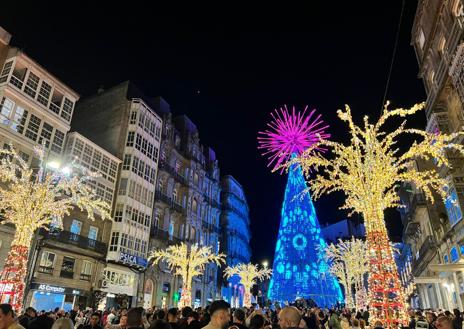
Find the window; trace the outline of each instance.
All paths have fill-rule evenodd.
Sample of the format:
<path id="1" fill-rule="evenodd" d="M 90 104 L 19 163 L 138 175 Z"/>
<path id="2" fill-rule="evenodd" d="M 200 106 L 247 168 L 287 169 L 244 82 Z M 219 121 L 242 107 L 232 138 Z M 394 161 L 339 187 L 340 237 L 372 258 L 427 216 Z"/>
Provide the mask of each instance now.
<path id="1" fill-rule="evenodd" d="M 136 238 L 135 239 L 134 250 L 136 251 L 140 251 L 140 241 L 141 243 L 140 239 Z"/>
<path id="2" fill-rule="evenodd" d="M 137 172 L 139 164 L 139 160 L 135 155 L 134 158 L 132 168 L 132 172 L 136 173 L 137 175 Z"/>
<path id="3" fill-rule="evenodd" d="M 196 216 L 198 212 L 198 207 L 197 202 L 195 198 L 193 198 L 192 203 L 192 211 Z"/>
<path id="4" fill-rule="evenodd" d="M 154 220 L 153 224 L 154 228 L 158 228 L 159 227 L 160 219 L 160 211 L 157 209 L 155 209 L 154 214 Z"/>
<path id="5" fill-rule="evenodd" d="M 73 110 L 74 103 L 72 101 L 65 97 L 64 99 L 63 108 L 61 113 L 61 117 L 65 119 L 67 121 L 71 121 L 72 114 Z"/>
<path id="6" fill-rule="evenodd" d="M 75 259 L 70 257 L 66 257 L 66 255 L 63 259 L 62 267 L 61 268 L 61 272 L 60 276 L 68 278 L 73 278 L 74 271 Z"/>
<path id="7" fill-rule="evenodd" d="M 43 145 L 47 148 L 51 147 L 50 146 L 50 143 L 53 130 L 53 127 L 49 124 L 45 122 L 44 121 L 42 128 L 39 140 L 39 144 Z"/>
<path id="8" fill-rule="evenodd" d="M 146 252 L 146 250 L 147 242 L 142 240 L 141 243 L 141 249 L 142 257 Z"/>
<path id="9" fill-rule="evenodd" d="M 445 205 L 450 223 L 452 226 L 458 223 L 462 218 L 462 213 L 461 209 L 457 195 L 455 187 L 451 187 L 448 192 L 448 195 L 445 201 Z"/>
<path id="10" fill-rule="evenodd" d="M 121 178 L 120 182 L 119 187 L 118 195 L 126 195 L 127 185 L 127 183 L 128 179 L 126 178 Z"/>
<path id="11" fill-rule="evenodd" d="M 14 102 L 7 98 L 3 97 L 3 98 L 0 105 L 1 110 L 0 113 L 0 121 L 2 124 L 9 125 L 10 121 L 10 117 L 13 110 L 14 104 Z"/>
<path id="12" fill-rule="evenodd" d="M 419 35 L 417 40 L 421 49 L 422 50 L 424 46 L 425 42 L 425 35 L 422 29 L 422 27 L 419 32 Z"/>
<path id="13" fill-rule="evenodd" d="M 77 235 L 80 235 L 82 227 L 82 222 L 78 220 L 74 219 L 72 222 L 70 229 L 70 232 Z"/>
<path id="14" fill-rule="evenodd" d="M 110 243 L 109 251 L 117 251 L 119 240 L 119 232 L 112 232 Z"/>
<path id="15" fill-rule="evenodd" d="M 21 134 L 23 133 L 26 120 L 28 115 L 28 111 L 25 111 L 24 108 L 20 107 L 21 106 L 16 106 L 15 114 L 14 114 L 13 118 L 13 122 L 11 126 L 11 129 Z"/>
<path id="16" fill-rule="evenodd" d="M 123 204 L 117 204 L 115 209 L 115 213 L 114 220 L 116 222 L 122 222 L 123 210 Z"/>
<path id="17" fill-rule="evenodd" d="M 34 141 L 38 140 L 37 139 L 37 136 L 41 122 L 41 120 L 37 117 L 35 115 L 31 114 L 25 136 Z"/>
<path id="18" fill-rule="evenodd" d="M 134 198 L 135 191 L 135 187 L 136 183 L 131 180 L 130 179 L 129 186 L 129 191 L 128 196 L 132 198 Z"/>
<path id="19" fill-rule="evenodd" d="M 51 150 L 57 153 L 61 153 L 62 148 L 65 135 L 64 133 L 58 130 L 55 130 L 55 133 Z"/>
<path id="20" fill-rule="evenodd" d="M 92 272 L 92 262 L 84 260 L 82 262 L 81 275 L 81 279 L 88 280 L 90 279 Z"/>
<path id="21" fill-rule="evenodd" d="M 129 249 L 133 249 L 134 241 L 134 236 L 128 236 L 128 241 L 127 246 Z"/>
<path id="22" fill-rule="evenodd" d="M 141 150 L 142 142 L 142 136 L 139 134 L 137 134 L 136 139 L 136 144 L 135 146 L 137 150 Z"/>
<path id="23" fill-rule="evenodd" d="M 52 87 L 47 83 L 44 81 L 42 81 L 38 97 L 37 96 L 37 101 L 45 106 L 49 107 L 48 106 L 48 104 L 51 92 Z"/>
<path id="24" fill-rule="evenodd" d="M 3 68 L 0 74 L 0 83 L 7 81 L 8 76 L 12 68 L 13 62 L 12 60 L 5 63 Z"/>
<path id="25" fill-rule="evenodd" d="M 444 259 L 444 263 L 447 264 L 449 263 L 449 259 L 448 255 L 445 255 L 443 259 Z"/>
<path id="26" fill-rule="evenodd" d="M 126 145 L 128 147 L 133 147 L 134 143 L 134 137 L 135 133 L 133 132 L 128 132 L 128 135 Z"/>
<path id="27" fill-rule="evenodd" d="M 55 254 L 44 250 L 41 256 L 39 265 L 42 267 L 53 268 L 54 266 L 55 258 Z"/>
<path id="28" fill-rule="evenodd" d="M 24 92 L 28 95 L 33 98 L 35 98 L 38 86 L 40 80 L 38 76 L 31 72 L 29 72 L 28 78 L 25 85 Z"/>
<path id="29" fill-rule="evenodd" d="M 458 261 L 459 259 L 459 255 L 456 247 L 452 247 L 450 251 L 450 259 L 452 263 L 454 263 Z"/>
<path id="30" fill-rule="evenodd" d="M 177 189 L 173 189 L 173 198 L 174 202 L 178 202 L 178 196 Z"/>
<path id="31" fill-rule="evenodd" d="M 123 170 L 128 170 L 130 169 L 131 161 L 131 157 L 133 157 L 129 154 L 125 154 L 124 159 L 123 166 Z"/>
<path id="32" fill-rule="evenodd" d="M 171 220 L 169 224 L 169 228 L 168 231 L 169 235 L 169 239 L 172 240 L 174 233 L 174 224 L 175 224 L 173 220 Z"/>
<path id="33" fill-rule="evenodd" d="M 107 156 L 103 156 L 101 164 L 101 171 L 105 172 L 103 173 L 108 173 L 109 166 L 110 160 Z"/>
<path id="34" fill-rule="evenodd" d="M 137 111 L 132 111 L 131 114 L 130 120 L 130 124 L 135 124 L 136 122 L 137 115 Z"/>
<path id="35" fill-rule="evenodd" d="M 88 238 L 92 240 L 97 240 L 98 234 L 98 227 L 90 226 L 89 231 Z"/>

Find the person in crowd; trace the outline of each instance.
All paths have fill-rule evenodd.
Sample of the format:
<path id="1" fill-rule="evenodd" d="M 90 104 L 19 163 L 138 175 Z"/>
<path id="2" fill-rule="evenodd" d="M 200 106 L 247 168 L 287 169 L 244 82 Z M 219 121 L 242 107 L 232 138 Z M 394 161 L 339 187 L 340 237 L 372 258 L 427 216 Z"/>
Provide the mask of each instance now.
<path id="1" fill-rule="evenodd" d="M 329 312 L 329 318 L 328 323 L 329 329 L 342 329 L 341 327 L 339 315 L 337 313 L 334 309 L 331 309 Z"/>
<path id="2" fill-rule="evenodd" d="M 426 319 L 428 323 L 428 329 L 436 329 L 435 324 L 436 319 L 437 319 L 436 315 L 432 312 L 427 312 L 426 315 Z"/>
<path id="3" fill-rule="evenodd" d="M 170 308 L 167 313 L 167 318 L 168 322 L 171 326 L 172 329 L 180 329 L 180 327 L 178 323 L 178 313 L 179 313 L 177 308 Z"/>
<path id="4" fill-rule="evenodd" d="M 91 314 L 89 324 L 82 326 L 82 329 L 102 329 L 102 327 L 100 325 L 101 317 L 100 313 L 95 312 Z"/>
<path id="5" fill-rule="evenodd" d="M 452 319 L 446 316 L 440 316 L 436 321 L 436 328 L 439 329 L 453 329 L 453 324 Z"/>
<path id="6" fill-rule="evenodd" d="M 328 323 L 328 318 L 326 314 L 321 310 L 320 309 L 317 313 L 317 317 L 318 327 L 320 329 L 325 329 L 326 327 L 327 321 Z"/>
<path id="7" fill-rule="evenodd" d="M 166 321 L 163 319 L 157 319 L 150 325 L 149 329 L 172 329 L 171 325 Z"/>
<path id="8" fill-rule="evenodd" d="M 187 318 L 187 327 L 184 329 L 201 329 L 198 312 L 194 311 L 190 311 L 190 312 Z"/>
<path id="9" fill-rule="evenodd" d="M 367 306 L 365 311 L 363 312 L 362 317 L 364 320 L 366 324 L 366 326 L 369 326 L 369 319 L 370 315 L 369 310 L 369 306 Z"/>
<path id="10" fill-rule="evenodd" d="M 250 320 L 250 329 L 264 329 L 265 323 L 265 319 L 263 315 L 259 314 L 255 314 Z"/>
<path id="11" fill-rule="evenodd" d="M 283 308 L 278 315 L 278 321 L 281 329 L 289 329 L 298 328 L 301 320 L 301 314 L 299 310 L 295 307 L 293 306 L 288 306 L 284 308 Z"/>
<path id="12" fill-rule="evenodd" d="M 243 311 L 244 310 L 239 308 L 234 310 L 232 319 L 233 325 L 240 329 L 248 329 L 245 325 L 246 313 Z"/>
<path id="13" fill-rule="evenodd" d="M 356 318 L 355 317 L 352 321 L 352 328 L 355 329 L 360 329 L 360 321 Z"/>
<path id="14" fill-rule="evenodd" d="M 109 321 L 105 327 L 105 329 L 126 329 L 127 327 L 127 315 L 124 315 L 120 317 L 119 324 L 110 324 Z"/>
<path id="15" fill-rule="evenodd" d="M 76 318 L 79 312 L 79 306 L 77 305 L 75 305 L 72 310 L 71 310 L 69 314 L 69 317 L 73 322 L 74 325 L 76 322 Z"/>
<path id="16" fill-rule="evenodd" d="M 70 318 L 62 317 L 55 321 L 51 329 L 73 329 L 74 327 L 74 325 L 71 319 Z"/>
<path id="17" fill-rule="evenodd" d="M 107 317 L 107 322 L 105 323 L 112 325 L 110 324 L 115 324 L 115 321 L 117 317 L 117 313 L 115 308 L 113 306 L 110 311 L 110 312 Z"/>
<path id="18" fill-rule="evenodd" d="M 51 317 L 51 313 L 47 312 L 43 312 L 43 313 L 30 322 L 29 327 L 28 329 L 51 329 L 52 326 L 55 320 Z"/>
<path id="19" fill-rule="evenodd" d="M 135 307 L 137 308 L 132 308 L 128 310 L 127 315 L 127 324 L 126 328 L 129 329 L 143 329 L 144 327 L 144 322 L 143 318 L 144 316 L 144 312 L 143 308 L 139 307 Z"/>
<path id="20" fill-rule="evenodd" d="M 453 311 L 454 317 L 452 320 L 452 325 L 453 329 L 462 329 L 463 323 L 463 319 L 461 315 L 461 313 L 458 309 L 454 309 Z"/>
<path id="21" fill-rule="evenodd" d="M 161 309 L 162 310 L 159 310 L 156 314 L 156 318 L 162 320 L 166 320 L 166 313 L 165 311 Z"/>
<path id="22" fill-rule="evenodd" d="M 14 312 L 10 304 L 0 304 L 0 329 L 24 329 L 24 327 L 18 323 Z"/>
<path id="23" fill-rule="evenodd" d="M 179 324 L 180 329 L 186 329 L 189 324 L 188 322 L 188 318 L 191 312 L 193 311 L 191 307 L 187 306 L 183 308 L 181 312 L 181 317 L 178 321 L 178 326 Z"/>
<path id="24" fill-rule="evenodd" d="M 229 314 L 230 304 L 222 300 L 213 301 L 209 308 L 210 317 L 211 317 L 210 321 L 207 325 L 202 328 L 206 329 L 224 329 L 228 327 L 229 321 Z"/>
<path id="25" fill-rule="evenodd" d="M 29 324 L 37 317 L 37 313 L 35 309 L 32 307 L 27 307 L 24 314 L 18 318 L 18 321 L 25 329 L 29 329 Z"/>

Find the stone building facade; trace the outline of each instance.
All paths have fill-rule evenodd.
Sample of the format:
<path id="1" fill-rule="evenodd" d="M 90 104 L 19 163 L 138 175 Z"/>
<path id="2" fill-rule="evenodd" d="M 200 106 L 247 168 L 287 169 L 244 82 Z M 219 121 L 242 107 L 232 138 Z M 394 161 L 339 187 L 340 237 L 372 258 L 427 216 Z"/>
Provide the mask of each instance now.
<path id="1" fill-rule="evenodd" d="M 107 265 L 103 272 L 103 276 L 97 289 L 103 297 L 99 307 L 142 305 L 144 297 L 144 274 L 147 264 L 150 230 L 153 220 L 153 206 L 155 191 L 155 184 L 158 171 L 158 161 L 161 138 L 162 120 L 155 110 L 151 100 L 141 93 L 131 82 L 127 81 L 104 91 L 100 90 L 96 95 L 81 100 L 77 106 L 73 126 L 91 139 L 96 141 L 112 155 L 123 160 L 117 181 L 117 191 L 114 204 L 112 226 L 107 255 Z"/>
<path id="2" fill-rule="evenodd" d="M 152 226 L 150 247 L 154 249 L 163 248 L 181 242 L 211 246 L 214 252 L 218 252 L 219 246 L 220 187 L 218 162 L 213 150 L 200 144 L 198 128 L 187 116 L 172 117 L 169 104 L 163 98 L 158 98 L 156 108 L 163 117 L 163 126 L 159 168 L 156 186 L 154 209 L 154 221 Z M 182 285 L 181 279 L 175 276 L 161 263 L 150 268 L 146 273 L 145 306 L 155 305 L 165 307 L 177 305 Z M 208 265 L 204 275 L 193 279 L 192 290 L 192 300 L 195 306 L 204 306 L 218 297 L 217 282 L 217 265 Z"/>
<path id="3" fill-rule="evenodd" d="M 464 158 L 455 154 L 447 153 L 454 169 L 438 168 L 440 175 L 449 181 L 448 196 L 444 203 L 439 200 L 433 205 L 425 200 L 424 195 L 413 186 L 404 185 L 400 192 L 405 207 L 402 211 L 404 229 L 403 240 L 410 245 L 412 254 L 411 269 L 416 287 L 414 295 L 420 307 L 425 308 L 463 309 L 464 287 L 464 267 L 460 261 L 464 254 L 464 223 L 462 219 L 462 208 L 464 204 Z M 418 4 L 412 31 L 412 41 L 419 65 L 419 76 L 423 81 L 427 96 L 426 105 L 427 131 L 452 133 L 463 130 L 464 122 L 463 96 L 464 47 L 463 39 L 464 17 L 462 0 L 420 0 Z M 417 161 L 416 165 L 419 169 L 430 168 L 435 164 Z M 462 143 L 464 139 L 461 138 L 455 142 Z"/>
<path id="4" fill-rule="evenodd" d="M 220 246 L 221 251 L 227 255 L 226 261 L 227 265 L 232 266 L 242 263 L 249 263 L 251 256 L 250 244 L 251 234 L 249 224 L 250 226 L 249 210 L 244 190 L 240 183 L 233 177 L 229 175 L 222 177 L 221 182 L 222 189 L 221 198 L 222 211 L 220 219 L 221 233 Z M 222 297 L 232 305 L 238 307 L 243 305 L 243 286 L 238 283 L 238 278 L 234 277 L 227 280 L 223 279 L 221 274 L 220 280 L 222 288 Z"/>

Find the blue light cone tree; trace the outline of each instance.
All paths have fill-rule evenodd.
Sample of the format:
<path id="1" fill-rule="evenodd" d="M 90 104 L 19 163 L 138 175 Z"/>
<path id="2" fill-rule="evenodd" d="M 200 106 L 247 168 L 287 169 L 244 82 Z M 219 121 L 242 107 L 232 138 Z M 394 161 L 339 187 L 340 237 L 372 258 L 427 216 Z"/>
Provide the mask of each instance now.
<path id="1" fill-rule="evenodd" d="M 342 292 L 338 280 L 329 273 L 329 266 L 323 257 L 322 250 L 325 249 L 326 243 L 322 235 L 315 208 L 308 191 L 302 198 L 301 194 L 307 187 L 301 168 L 299 166 L 290 168 L 281 214 L 281 219 L 276 246 L 273 267 L 273 272 L 268 293 L 269 299 L 284 302 L 291 302 L 300 297 L 313 300 L 320 306 L 330 307 L 343 300 Z"/>

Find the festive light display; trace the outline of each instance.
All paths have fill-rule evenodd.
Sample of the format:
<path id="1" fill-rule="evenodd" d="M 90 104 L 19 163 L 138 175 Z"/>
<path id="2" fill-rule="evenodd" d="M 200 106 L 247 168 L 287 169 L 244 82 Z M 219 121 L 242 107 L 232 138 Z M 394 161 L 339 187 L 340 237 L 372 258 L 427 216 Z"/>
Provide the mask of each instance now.
<path id="1" fill-rule="evenodd" d="M 358 309 L 365 309 L 367 301 L 367 296 L 364 278 L 368 271 L 367 243 L 362 240 L 352 237 L 351 240 L 345 241 L 339 239 L 337 244 L 329 244 L 323 251 L 326 259 L 329 263 L 331 273 L 339 278 L 339 282 L 344 286 L 345 292 L 345 303 L 349 309 L 355 307 Z M 353 301 L 352 290 L 352 286 L 354 286 L 355 292 Z"/>
<path id="2" fill-rule="evenodd" d="M 251 300 L 250 291 L 252 287 L 258 282 L 271 277 L 272 270 L 266 267 L 259 269 L 257 265 L 249 263 L 250 264 L 239 264 L 235 266 L 231 267 L 227 267 L 224 272 L 224 276 L 227 278 L 230 278 L 236 275 L 240 278 L 240 282 L 244 288 L 244 307 L 251 307 Z"/>
<path id="3" fill-rule="evenodd" d="M 384 325 L 392 327 L 397 323 L 405 320 L 405 300 L 384 221 L 384 209 L 401 206 L 397 190 L 398 182 L 410 182 L 425 193 L 428 200 L 434 202 L 433 191 L 437 191 L 442 197 L 446 199 L 447 181 L 439 176 L 436 170 L 419 171 L 415 165 L 416 159 L 433 160 L 437 166 L 451 166 L 446 156 L 446 151 L 464 152 L 462 145 L 451 143 L 459 134 L 432 134 L 422 130 L 405 128 L 406 121 L 390 133 L 383 130 L 386 120 L 392 117 L 404 117 L 415 113 L 423 108 L 424 104 L 417 104 L 409 109 L 388 110 L 388 102 L 377 124 L 369 124 L 368 117 L 364 117 L 364 128 L 356 126 L 352 119 L 350 107 L 346 106 L 345 111 L 339 110 L 338 115 L 341 120 L 347 122 L 350 128 L 351 142 L 347 145 L 331 141 L 322 140 L 288 163 L 287 168 L 292 172 L 294 164 L 299 164 L 309 178 L 313 170 L 317 171 L 312 180 L 310 188 L 314 193 L 315 199 L 324 194 L 342 190 L 346 196 L 345 204 L 341 207 L 361 214 L 365 222 L 369 260 L 369 302 L 374 318 L 383 321 Z M 421 140 L 413 143 L 411 147 L 401 154 L 396 147 L 396 139 L 405 133 L 414 135 Z M 327 159 L 312 150 L 323 147 L 329 148 L 333 156 Z"/>
<path id="4" fill-rule="evenodd" d="M 306 113 L 308 106 L 301 112 L 296 112 L 295 106 L 292 109 L 292 113 L 290 114 L 286 105 L 282 108 L 271 113 L 273 121 L 268 124 L 269 129 L 263 132 L 259 132 L 258 140 L 259 144 L 258 149 L 264 150 L 262 156 L 267 156 L 269 160 L 268 167 L 278 168 L 289 160 L 293 154 L 300 154 L 313 144 L 319 141 L 319 138 L 327 138 L 331 136 L 323 131 L 329 126 L 323 124 L 320 114 L 312 120 L 315 110 L 312 110 L 307 116 Z M 282 168 L 281 173 L 283 172 L 284 168 Z"/>
<path id="5" fill-rule="evenodd" d="M 293 301 L 298 298 L 312 298 L 319 306 L 332 306 L 342 301 L 342 293 L 338 282 L 328 271 L 328 266 L 321 253 L 316 250 L 316 246 L 325 244 L 320 228 L 315 209 L 308 193 L 301 195 L 307 188 L 301 168 L 295 165 L 289 173 L 281 215 L 281 222 L 275 252 L 272 277 L 270 283 L 268 295 L 271 300 L 277 300 L 282 302 Z M 258 138 L 259 148 L 265 150 L 263 154 L 270 157 L 268 166 L 272 166 L 274 171 L 279 169 L 282 163 L 300 154 L 317 142 L 319 138 L 330 136 L 323 131 L 328 127 L 321 120 L 319 115 L 312 120 L 315 110 L 306 115 L 307 106 L 303 112 L 296 113 L 294 106 L 290 115 L 286 106 L 271 114 L 274 121 L 267 125 L 270 129 L 260 133 Z M 323 151 L 324 147 L 312 147 L 313 150 Z"/>
<path id="6" fill-rule="evenodd" d="M 219 266 L 225 262 L 225 255 L 221 253 L 217 254 L 213 253 L 211 246 L 205 246 L 201 247 L 197 243 L 190 246 L 182 242 L 182 244 L 170 246 L 164 250 L 156 250 L 151 253 L 150 257 L 153 261 L 153 265 L 162 261 L 166 262 L 169 269 L 173 271 L 175 275 L 179 275 L 182 279 L 183 284 L 181 296 L 178 305 L 179 307 L 192 306 L 191 293 L 192 280 L 194 276 L 202 275 L 204 272 L 207 264 L 214 263 Z"/>
<path id="7" fill-rule="evenodd" d="M 67 175 L 58 172 L 46 173 L 40 172 L 36 176 L 25 161 L 11 148 L 0 150 L 0 210 L 4 218 L 3 223 L 12 223 L 15 227 L 15 232 L 10 251 L 5 262 L 4 268 L 0 276 L 0 294 L 2 302 L 9 302 L 16 311 L 21 311 L 25 284 L 29 250 L 35 231 L 40 228 L 46 228 L 51 222 L 60 229 L 62 225 L 62 219 L 65 215 L 69 215 L 71 209 L 76 206 L 87 213 L 89 219 L 94 220 L 94 211 L 97 211 L 102 219 L 110 218 L 110 207 L 105 201 L 101 200 L 87 184 L 88 180 L 96 178 L 96 174 L 84 172 L 80 175 L 67 173 Z M 36 152 L 42 161 L 44 152 L 42 148 L 37 148 Z"/>

